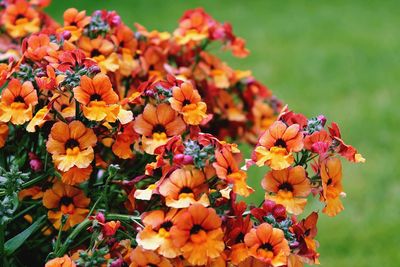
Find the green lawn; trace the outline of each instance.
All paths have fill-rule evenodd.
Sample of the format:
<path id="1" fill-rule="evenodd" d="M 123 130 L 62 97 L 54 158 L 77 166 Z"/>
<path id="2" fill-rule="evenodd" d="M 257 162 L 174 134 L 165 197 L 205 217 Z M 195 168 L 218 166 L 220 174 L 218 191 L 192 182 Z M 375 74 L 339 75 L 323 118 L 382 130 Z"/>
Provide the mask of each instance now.
<path id="1" fill-rule="evenodd" d="M 267 85 L 295 111 L 304 113 L 309 116 L 323 114 L 341 125 L 345 140 L 359 149 L 368 161 L 363 165 L 346 164 L 344 180 L 347 197 L 344 201 L 346 210 L 334 219 L 321 215 L 318 238 L 320 242 L 321 264 L 326 267 L 351 266 L 359 267 L 394 266 L 400 263 L 400 235 L 397 230 L 400 225 L 400 126 L 400 109 L 397 103 L 400 99 L 400 31 L 399 1 L 231 1 L 211 0 L 195 1 L 109 0 L 97 1 L 91 0 L 67 1 L 53 0 L 54 4 L 47 9 L 59 21 L 64 9 L 72 6 L 90 11 L 103 8 L 116 10 L 130 27 L 136 20 L 150 29 L 173 30 L 185 9 L 202 6 L 220 21 L 231 21 L 237 34 L 245 38 L 252 53 L 247 59 L 237 60 L 224 56 L 233 66 L 243 69 L 251 69 L 257 77 Z M 251 171 L 250 184 L 258 185 L 262 172 Z"/>

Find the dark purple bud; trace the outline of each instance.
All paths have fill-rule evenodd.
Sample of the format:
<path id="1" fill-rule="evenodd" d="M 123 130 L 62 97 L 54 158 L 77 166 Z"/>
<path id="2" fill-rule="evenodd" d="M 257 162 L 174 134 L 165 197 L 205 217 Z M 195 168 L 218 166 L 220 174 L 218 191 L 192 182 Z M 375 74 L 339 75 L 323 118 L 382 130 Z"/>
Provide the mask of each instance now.
<path id="1" fill-rule="evenodd" d="M 124 261 L 120 258 L 114 261 L 110 264 L 110 267 L 122 267 L 124 263 Z"/>
<path id="2" fill-rule="evenodd" d="M 69 40 L 70 39 L 72 35 L 70 31 L 67 30 L 62 33 L 62 38 L 63 36 L 64 40 Z"/>
<path id="3" fill-rule="evenodd" d="M 43 165 L 40 159 L 34 158 L 36 159 L 31 159 L 29 162 L 31 168 L 34 172 L 38 172 L 42 170 L 43 169 Z"/>
<path id="4" fill-rule="evenodd" d="M 150 90 L 146 90 L 145 93 L 146 96 L 153 97 L 155 93 L 153 92 L 155 91 Z"/>
<path id="5" fill-rule="evenodd" d="M 89 68 L 89 72 L 95 74 L 100 73 L 101 71 L 100 67 L 96 65 L 94 65 Z"/>

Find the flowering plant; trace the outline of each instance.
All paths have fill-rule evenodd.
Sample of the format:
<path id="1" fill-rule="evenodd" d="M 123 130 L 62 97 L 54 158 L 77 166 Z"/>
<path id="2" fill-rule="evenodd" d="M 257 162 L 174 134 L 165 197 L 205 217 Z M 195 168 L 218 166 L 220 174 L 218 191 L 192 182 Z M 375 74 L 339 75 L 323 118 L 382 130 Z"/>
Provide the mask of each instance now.
<path id="1" fill-rule="evenodd" d="M 322 204 L 322 212 L 333 217 L 344 209 L 340 198 L 344 196 L 341 157 L 353 162 L 365 161 L 357 150 L 343 141 L 337 123 L 327 124 L 327 119 L 322 115 L 312 118 L 291 111 L 248 71 L 235 70 L 210 52 L 210 46 L 220 46 L 237 57 L 244 57 L 249 53 L 243 40 L 235 35 L 230 24 L 218 22 L 202 9 L 189 10 L 180 18 L 178 27 L 173 33 L 150 31 L 137 23 L 135 31 L 126 26 L 115 11 L 97 11 L 90 15 L 72 8 L 65 11 L 62 25 L 58 24 L 41 10 L 51 2 L 47 0 L 2 0 L 0 15 L 2 29 L 0 40 L 0 154 L 0 249 L 2 262 L 7 266 L 45 265 L 49 267 L 65 266 L 300 266 L 319 263 L 316 242 L 318 210 L 303 214 L 309 198 L 317 198 Z M 247 183 L 247 169 L 253 165 L 270 167 L 262 181 L 265 197 L 258 206 L 238 200 L 237 196 L 247 197 L 255 191 Z M 238 146 L 234 142 L 243 142 L 255 146 L 250 159 L 244 161 Z"/>

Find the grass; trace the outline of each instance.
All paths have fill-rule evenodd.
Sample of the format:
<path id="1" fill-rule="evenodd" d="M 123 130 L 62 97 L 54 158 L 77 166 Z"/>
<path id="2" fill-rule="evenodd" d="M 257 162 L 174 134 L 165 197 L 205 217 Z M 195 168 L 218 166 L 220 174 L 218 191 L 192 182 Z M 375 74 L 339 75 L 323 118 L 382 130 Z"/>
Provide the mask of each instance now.
<path id="1" fill-rule="evenodd" d="M 396 1 L 262 1 L 182 1 L 149 0 L 143 1 L 124 0 L 90 1 L 54 1 L 48 10 L 59 21 L 65 8 L 73 6 L 91 11 L 103 8 L 117 10 L 129 26 L 138 21 L 150 29 L 173 30 L 179 17 L 186 9 L 202 6 L 218 20 L 231 22 L 237 35 L 244 37 L 252 54 L 246 59 L 238 60 L 223 56 L 231 65 L 241 69 L 251 69 L 257 77 L 267 85 L 294 110 L 310 116 L 324 114 L 341 125 L 345 140 L 359 149 L 368 161 L 363 165 L 346 164 L 344 181 L 347 197 L 344 201 L 346 210 L 335 218 L 320 217 L 318 239 L 320 243 L 321 262 L 323 267 L 344 266 L 393 266 L 400 262 L 400 236 L 397 231 L 400 224 L 399 208 L 400 200 L 400 141 L 399 134 L 400 111 L 397 104 L 400 99 L 400 35 L 398 30 L 400 2 Z M 250 181 L 257 189 L 262 173 L 258 170 L 251 170 Z M 255 196 L 260 198 L 262 193 Z"/>

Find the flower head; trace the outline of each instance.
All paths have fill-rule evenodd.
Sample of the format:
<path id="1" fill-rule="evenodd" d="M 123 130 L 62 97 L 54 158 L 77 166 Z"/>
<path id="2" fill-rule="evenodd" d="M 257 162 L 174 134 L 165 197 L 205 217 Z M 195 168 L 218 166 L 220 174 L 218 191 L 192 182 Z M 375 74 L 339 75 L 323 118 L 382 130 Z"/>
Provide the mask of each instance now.
<path id="1" fill-rule="evenodd" d="M 38 103 L 38 99 L 36 91 L 33 86 L 31 82 L 27 81 L 22 84 L 18 79 L 12 79 L 9 83 L 7 87 L 2 92 L 0 107 L 0 122 L 7 122 L 11 121 L 12 124 L 20 125 L 28 121 L 32 118 L 32 108 Z"/>
<path id="2" fill-rule="evenodd" d="M 294 124 L 288 127 L 286 124 L 280 121 L 277 121 L 272 124 L 268 130 L 260 137 L 259 142 L 255 150 L 255 156 L 256 164 L 259 166 L 266 164 L 275 170 L 281 170 L 290 166 L 294 161 L 292 153 L 300 151 L 303 147 L 303 135 L 298 124 Z"/>
<path id="3" fill-rule="evenodd" d="M 46 145 L 47 147 L 47 151 L 52 154 L 53 160 L 57 168 L 62 171 L 65 172 L 75 166 L 79 168 L 87 168 L 94 159 L 94 153 L 93 148 L 97 142 L 97 138 L 92 129 L 86 128 L 82 122 L 78 121 L 72 121 L 71 123 L 67 124 L 63 122 L 58 122 L 53 125 Z"/>
<path id="4" fill-rule="evenodd" d="M 245 243 L 249 248 L 251 257 L 252 256 L 255 258 L 273 266 L 281 266 L 286 265 L 288 256 L 290 252 L 290 248 L 282 230 L 273 227 L 267 223 L 263 223 L 255 229 L 251 229 L 244 237 Z"/>
<path id="5" fill-rule="evenodd" d="M 183 133 L 186 128 L 186 124 L 184 122 L 172 108 L 168 104 L 162 103 L 164 104 L 160 104 L 156 107 L 150 104 L 146 105 L 142 114 L 135 119 L 134 126 L 135 131 L 141 135 L 142 135 L 142 141 L 144 149 L 148 154 L 153 154 L 156 148 L 167 143 L 169 137 Z"/>
<path id="6" fill-rule="evenodd" d="M 296 215 L 299 215 L 303 210 L 308 200 L 303 197 L 307 197 L 310 193 L 311 189 L 310 183 L 306 175 L 305 169 L 301 166 L 296 166 L 296 167 L 284 169 L 285 170 L 273 170 L 267 173 L 262 182 L 263 188 L 267 191 L 266 195 L 266 199 L 271 200 L 279 204 L 284 205 L 287 211 Z M 273 193 L 276 195 L 269 195 Z"/>
<path id="7" fill-rule="evenodd" d="M 223 235 L 221 227 L 221 220 L 213 208 L 207 208 L 199 204 L 195 204 L 179 213 L 175 224 L 171 229 L 170 233 L 174 244 L 181 249 L 184 258 L 192 265 L 203 265 L 207 263 L 209 259 L 214 259 L 220 256 L 224 248 Z"/>
<path id="8" fill-rule="evenodd" d="M 343 205 L 340 199 L 341 194 L 343 193 L 342 178 L 342 167 L 340 159 L 334 157 L 324 160 L 321 164 L 320 173 L 321 175 L 323 192 L 322 193 L 321 199 L 325 201 L 326 206 L 323 210 L 323 212 L 330 216 L 335 216 L 344 209 Z"/>
<path id="9" fill-rule="evenodd" d="M 89 211 L 87 208 L 91 200 L 84 195 L 83 191 L 71 186 L 64 184 L 60 182 L 56 182 L 50 189 L 46 190 L 43 196 L 43 204 L 47 209 L 51 209 L 48 212 L 48 218 L 53 224 L 56 229 L 60 229 L 63 215 L 68 217 L 63 227 L 63 230 L 67 230 L 77 224 L 84 220 Z"/>

